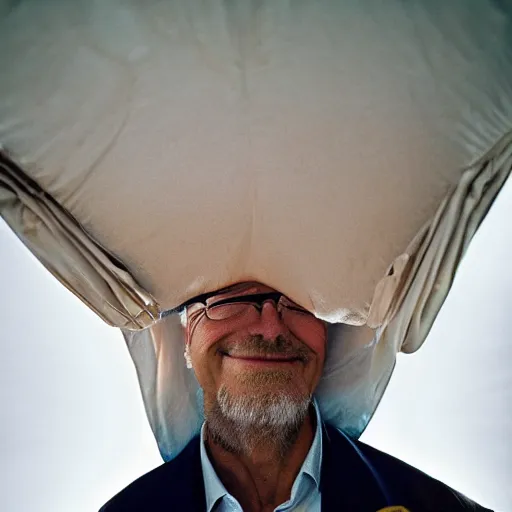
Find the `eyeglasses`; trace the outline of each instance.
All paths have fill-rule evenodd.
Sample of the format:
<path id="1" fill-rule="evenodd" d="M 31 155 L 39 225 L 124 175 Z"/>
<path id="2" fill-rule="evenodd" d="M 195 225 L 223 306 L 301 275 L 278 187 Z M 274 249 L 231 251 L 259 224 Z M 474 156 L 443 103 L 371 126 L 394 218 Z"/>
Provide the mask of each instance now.
<path id="1" fill-rule="evenodd" d="M 301 318 L 308 319 L 317 319 L 314 315 L 305 309 L 293 302 L 280 292 L 272 292 L 270 293 L 265 293 L 246 295 L 231 297 L 208 303 L 206 298 L 201 301 L 199 297 L 194 303 L 201 304 L 205 307 L 200 311 L 204 311 L 208 319 L 216 321 L 231 319 L 244 316 L 250 314 L 256 309 L 260 314 L 264 304 L 269 300 L 275 303 L 278 314 L 284 319 L 297 319 Z"/>

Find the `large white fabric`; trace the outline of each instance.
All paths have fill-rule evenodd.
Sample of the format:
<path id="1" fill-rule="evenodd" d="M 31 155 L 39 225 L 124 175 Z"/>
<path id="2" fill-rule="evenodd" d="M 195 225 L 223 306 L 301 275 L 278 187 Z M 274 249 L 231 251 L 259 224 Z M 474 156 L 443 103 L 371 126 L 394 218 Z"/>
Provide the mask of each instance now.
<path id="1" fill-rule="evenodd" d="M 159 317 L 193 296 L 244 280 L 258 280 L 283 292 L 332 324 L 327 368 L 317 397 L 326 418 L 357 437 L 369 421 L 387 384 L 398 351 L 414 351 L 421 345 L 448 291 L 461 256 L 512 168 L 512 11 L 506 2 L 487 0 L 481 2 L 425 0 L 378 2 L 372 0 L 284 2 L 242 0 L 231 3 L 188 0 L 164 2 L 25 0 L 0 4 L 0 142 L 5 153 L 0 162 L 0 213 L 54 275 L 108 322 L 123 328 L 139 377 L 148 415 L 165 459 L 174 456 L 200 424 L 200 409 L 193 377 L 183 368 L 181 335 L 175 316 Z"/>

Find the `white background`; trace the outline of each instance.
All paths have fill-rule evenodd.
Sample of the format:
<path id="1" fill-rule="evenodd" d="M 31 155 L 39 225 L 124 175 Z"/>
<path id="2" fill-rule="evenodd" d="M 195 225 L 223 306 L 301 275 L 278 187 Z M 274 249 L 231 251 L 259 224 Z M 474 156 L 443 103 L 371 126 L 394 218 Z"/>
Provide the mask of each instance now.
<path id="1" fill-rule="evenodd" d="M 46 272 L 0 220 L 0 404 L 0 508 L 1 512 L 93 512 L 134 478 L 162 463 L 145 416 L 133 365 L 120 333 L 102 322 Z M 512 312 L 512 183 L 508 182 L 467 253 L 451 293 L 425 345 L 415 355 L 400 355 L 393 378 L 374 418 L 361 439 L 404 460 L 488 506 L 503 511 L 512 511 L 512 347 L 510 331 Z"/>

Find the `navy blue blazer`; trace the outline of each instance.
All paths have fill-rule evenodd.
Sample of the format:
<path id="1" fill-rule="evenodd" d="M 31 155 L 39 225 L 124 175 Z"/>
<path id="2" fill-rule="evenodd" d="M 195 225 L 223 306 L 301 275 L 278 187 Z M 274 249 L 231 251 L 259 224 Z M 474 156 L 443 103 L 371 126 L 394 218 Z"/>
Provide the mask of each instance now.
<path id="1" fill-rule="evenodd" d="M 322 512 L 376 512 L 388 506 L 402 506 L 411 512 L 428 512 L 491 511 L 478 505 L 437 480 L 395 458 L 358 441 L 351 441 L 333 427 L 323 426 L 323 453 L 320 488 Z M 100 512 L 169 512 L 174 511 L 205 512 L 206 506 L 200 456 L 200 439 L 197 435 L 175 459 L 162 465 L 139 478 L 123 490 L 102 507 Z"/>

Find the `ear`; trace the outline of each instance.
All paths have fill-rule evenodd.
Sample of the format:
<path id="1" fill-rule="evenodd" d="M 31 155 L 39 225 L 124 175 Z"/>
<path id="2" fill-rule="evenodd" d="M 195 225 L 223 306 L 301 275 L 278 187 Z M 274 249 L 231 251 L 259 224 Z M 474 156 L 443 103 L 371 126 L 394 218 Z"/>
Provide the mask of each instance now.
<path id="1" fill-rule="evenodd" d="M 185 345 L 188 345 L 190 340 L 189 341 L 190 336 L 190 332 L 188 323 L 184 325 L 182 322 L 181 326 L 181 330 Z"/>
<path id="2" fill-rule="evenodd" d="M 188 343 L 189 339 L 189 331 L 188 326 L 189 324 L 188 320 L 187 311 L 186 310 L 179 313 L 180 318 L 180 322 L 182 334 L 185 340 L 185 343 Z"/>

